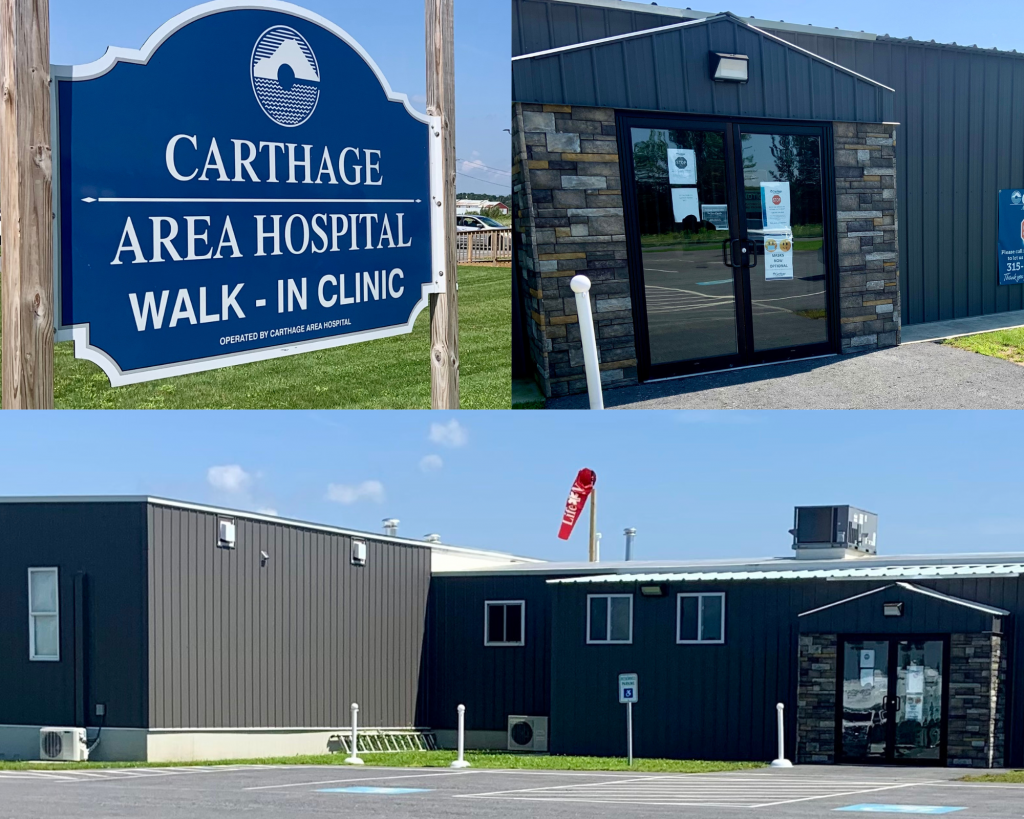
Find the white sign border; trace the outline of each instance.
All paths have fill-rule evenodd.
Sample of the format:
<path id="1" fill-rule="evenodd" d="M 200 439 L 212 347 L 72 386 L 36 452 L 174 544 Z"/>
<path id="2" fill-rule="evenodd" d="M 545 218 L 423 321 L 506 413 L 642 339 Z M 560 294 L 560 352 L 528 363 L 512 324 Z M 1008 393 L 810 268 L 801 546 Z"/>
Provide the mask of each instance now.
<path id="1" fill-rule="evenodd" d="M 102 57 L 91 63 L 75 66 L 51 65 L 51 121 L 52 191 L 54 220 L 53 279 L 55 341 L 74 341 L 76 358 L 93 362 L 106 374 L 112 388 L 277 358 L 411 333 L 417 318 L 429 302 L 429 294 L 446 292 L 446 265 L 441 132 L 443 127 L 442 118 L 422 113 L 412 107 L 406 94 L 393 91 L 377 64 L 355 39 L 344 30 L 319 14 L 282 0 L 213 0 L 185 11 L 163 24 L 139 50 L 110 46 Z M 57 98 L 57 80 L 73 81 L 94 79 L 107 73 L 120 62 L 145 65 L 164 42 L 188 24 L 213 14 L 235 10 L 268 10 L 286 13 L 320 26 L 350 46 L 372 70 L 390 102 L 401 102 L 411 117 L 429 126 L 431 138 L 429 144 L 432 258 L 433 272 L 432 281 L 422 286 L 420 299 L 413 307 L 408 322 L 394 326 L 235 353 L 231 353 L 124 372 L 105 351 L 90 344 L 89 324 L 63 325 L 61 319 L 61 211 L 59 125 Z"/>

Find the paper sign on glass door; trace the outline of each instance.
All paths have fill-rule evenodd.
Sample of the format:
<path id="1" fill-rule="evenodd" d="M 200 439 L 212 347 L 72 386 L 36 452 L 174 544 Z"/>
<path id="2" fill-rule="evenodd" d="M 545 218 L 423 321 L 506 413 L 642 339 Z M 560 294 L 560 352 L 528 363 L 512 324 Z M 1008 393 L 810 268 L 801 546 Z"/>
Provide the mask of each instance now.
<path id="1" fill-rule="evenodd" d="M 791 226 L 790 219 L 790 193 L 788 181 L 760 182 L 763 230 L 789 230 Z"/>
<path id="2" fill-rule="evenodd" d="M 793 239 L 791 233 L 766 234 L 764 238 L 764 255 L 765 277 L 767 281 L 793 279 Z M 871 656 L 873 665 L 873 651 Z"/>
<path id="3" fill-rule="evenodd" d="M 669 180 L 671 185 L 697 185 L 695 151 L 691 149 L 668 149 L 668 158 Z"/>
<path id="4" fill-rule="evenodd" d="M 700 209 L 697 188 L 672 188 L 672 199 L 674 218 L 676 223 L 682 222 L 687 216 L 692 215 L 698 220 L 700 219 Z"/>

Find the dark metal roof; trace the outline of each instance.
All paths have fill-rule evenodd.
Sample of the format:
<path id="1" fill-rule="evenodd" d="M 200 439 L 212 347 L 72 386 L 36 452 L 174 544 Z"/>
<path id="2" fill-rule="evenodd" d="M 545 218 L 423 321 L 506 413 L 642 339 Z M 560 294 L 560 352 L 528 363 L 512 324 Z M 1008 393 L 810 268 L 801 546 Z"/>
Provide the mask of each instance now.
<path id="1" fill-rule="evenodd" d="M 513 58 L 513 98 L 516 102 L 591 106 L 621 109 L 676 111 L 721 115 L 833 121 L 883 122 L 893 120 L 894 90 L 756 27 L 727 11 L 707 18 L 685 21 L 641 31 L 632 31 L 583 43 L 568 45 Z M 749 80 L 746 84 L 716 83 L 709 78 L 709 51 L 745 54 L 749 57 Z"/>

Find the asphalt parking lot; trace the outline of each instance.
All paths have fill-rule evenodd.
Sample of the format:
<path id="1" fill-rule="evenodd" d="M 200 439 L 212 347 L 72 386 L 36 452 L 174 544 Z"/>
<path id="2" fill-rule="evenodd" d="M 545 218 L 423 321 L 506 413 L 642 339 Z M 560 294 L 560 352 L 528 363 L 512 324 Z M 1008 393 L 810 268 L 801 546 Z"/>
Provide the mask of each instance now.
<path id="1" fill-rule="evenodd" d="M 868 353 L 810 359 L 663 381 L 604 391 L 605 406 L 619 409 L 1018 409 L 1024 405 L 1024 366 L 1015 363 L 935 343 L 915 343 Z M 548 409 L 577 409 L 589 406 L 586 394 L 547 401 Z"/>
<path id="2" fill-rule="evenodd" d="M 180 768 L 34 772 L 0 772 L 0 818 L 49 819 L 56 817 L 133 817 L 137 819 L 224 819 L 231 817 L 325 816 L 394 819 L 411 816 L 438 817 L 629 817 L 666 816 L 711 818 L 750 815 L 769 817 L 822 817 L 838 812 L 904 813 L 924 815 L 955 813 L 964 817 L 1021 817 L 1024 786 L 956 782 L 962 770 L 799 766 L 785 771 L 768 769 L 701 775 L 381 768 L 351 768 L 336 766 L 214 766 L 203 768 Z"/>

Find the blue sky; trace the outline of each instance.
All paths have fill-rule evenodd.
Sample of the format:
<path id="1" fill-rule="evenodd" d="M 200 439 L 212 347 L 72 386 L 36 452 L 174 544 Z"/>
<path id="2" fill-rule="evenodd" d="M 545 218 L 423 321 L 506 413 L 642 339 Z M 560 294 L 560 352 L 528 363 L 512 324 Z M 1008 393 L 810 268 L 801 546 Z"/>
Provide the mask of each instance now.
<path id="1" fill-rule="evenodd" d="M 621 557 L 624 527 L 637 527 L 637 559 L 772 556 L 788 555 L 794 504 L 850 503 L 880 514 L 879 549 L 885 553 L 1024 551 L 1024 437 L 1019 434 L 1024 414 L 999 412 L 610 412 L 606 413 L 468 412 L 80 412 L 51 414 L 8 414 L 0 425 L 0 494 L 151 494 L 249 509 L 272 509 L 285 516 L 378 531 L 382 517 L 399 517 L 402 535 L 417 538 L 436 531 L 448 542 L 562 560 L 586 559 L 586 525 L 580 525 L 567 544 L 556 537 L 563 505 L 578 468 L 588 466 L 598 472 L 599 520 L 605 558 Z"/>
<path id="2" fill-rule="evenodd" d="M 739 3 L 680 0 L 659 0 L 658 5 L 680 8 L 692 7 L 707 11 L 732 11 L 738 15 L 791 23 L 805 24 L 916 39 L 1000 49 L 1024 51 L 1024 31 L 1020 26 L 1006 23 L 1021 20 L 1022 10 L 1019 0 L 974 0 L 969 3 L 936 2 L 932 0 L 862 0 L 848 4 L 818 0 L 743 0 Z"/>
<path id="3" fill-rule="evenodd" d="M 510 136 L 502 130 L 509 127 L 511 76 L 510 10 L 507 0 L 455 0 L 456 34 L 457 153 L 459 160 L 458 191 L 500 194 L 510 193 Z M 352 35 L 374 59 L 395 91 L 407 94 L 417 110 L 425 110 L 424 3 L 420 0 L 302 0 L 299 4 L 328 18 Z M 164 22 L 201 2 L 193 0 L 51 0 L 51 61 L 56 64 L 83 64 L 99 58 L 109 45 L 137 48 Z"/>

